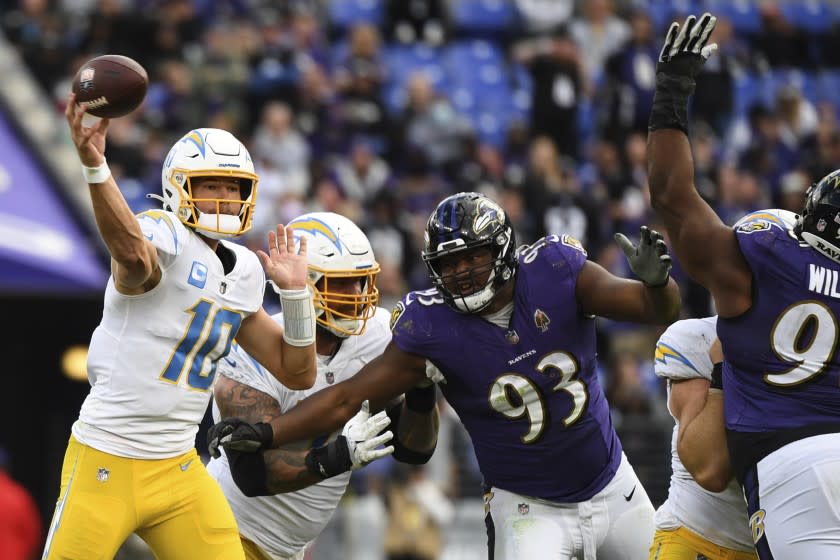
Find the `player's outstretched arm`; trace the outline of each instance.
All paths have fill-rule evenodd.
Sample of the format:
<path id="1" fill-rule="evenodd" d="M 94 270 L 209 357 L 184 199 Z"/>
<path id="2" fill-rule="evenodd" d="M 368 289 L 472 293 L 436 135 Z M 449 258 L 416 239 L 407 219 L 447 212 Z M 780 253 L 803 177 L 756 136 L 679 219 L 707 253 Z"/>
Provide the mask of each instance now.
<path id="1" fill-rule="evenodd" d="M 295 491 L 319 482 L 321 479 L 307 471 L 304 462 L 307 450 L 296 450 L 274 449 L 261 454 L 251 454 L 247 457 L 229 457 L 232 475 L 240 490 L 247 495 L 263 495 Z M 282 415 L 279 403 L 271 396 L 250 386 L 231 379 L 223 375 L 219 375 L 214 390 L 214 398 L 222 417 L 238 417 L 247 422 L 268 422 Z M 240 461 L 238 465 L 234 466 L 234 461 Z M 244 465 L 249 459 L 252 464 Z M 261 493 L 260 485 L 264 487 Z M 261 485 L 260 478 L 264 481 Z"/>
<path id="2" fill-rule="evenodd" d="M 388 408 L 388 414 L 392 421 L 392 431 L 396 434 L 392 443 L 395 447 L 394 458 L 398 461 L 411 464 L 425 464 L 432 456 L 436 447 L 439 425 L 439 410 L 436 403 L 437 397 L 437 389 L 435 384 L 430 381 L 426 381 L 405 392 L 405 398 Z"/>
<path id="3" fill-rule="evenodd" d="M 717 47 L 708 41 L 717 19 L 706 12 L 698 19 L 690 15 L 681 27 L 676 21 L 670 26 L 657 66 L 655 95 L 649 123 L 648 148 L 648 170 L 652 206 L 664 222 L 677 257 L 689 275 L 708 289 L 714 297 L 719 314 L 725 317 L 737 315 L 748 309 L 751 303 L 751 273 L 741 253 L 734 233 L 699 195 L 694 185 L 693 161 L 688 138 L 688 101 L 695 88 L 695 79 L 705 61 Z"/>
<path id="4" fill-rule="evenodd" d="M 348 424 L 341 436 L 324 447 L 303 450 L 275 449 L 263 450 L 257 453 L 244 453 L 228 450 L 228 460 L 232 476 L 239 489 L 247 496 L 270 495 L 296 491 L 318 483 L 325 479 L 328 471 L 330 476 L 356 469 L 393 452 L 393 447 L 378 448 L 392 437 L 391 432 L 380 433 L 390 422 L 385 414 L 372 418 L 366 410 L 356 415 Z M 268 422 L 283 415 L 279 403 L 271 396 L 250 386 L 221 375 L 214 390 L 214 398 L 222 417 L 238 417 L 247 422 Z"/>
<path id="5" fill-rule="evenodd" d="M 278 286 L 284 317 L 284 327 L 280 327 L 262 308 L 242 322 L 237 338 L 240 345 L 279 381 L 289 388 L 297 390 L 307 389 L 314 385 L 317 371 L 315 352 L 316 320 L 311 294 L 307 287 L 307 245 L 305 236 L 301 238 L 299 251 L 295 245 L 295 240 L 281 223 L 274 231 L 268 233 L 268 252 L 256 251 L 267 276 Z"/>
<path id="6" fill-rule="evenodd" d="M 83 168 L 83 172 L 88 182 L 93 209 L 99 232 L 113 260 L 112 271 L 117 289 L 122 293 L 131 294 L 143 293 L 156 285 L 161 276 L 156 249 L 144 236 L 136 219 L 109 170 L 104 156 L 109 119 L 102 119 L 91 127 L 84 126 L 82 120 L 85 114 L 85 107 L 76 104 L 75 95 L 71 94 L 68 99 L 65 114 L 73 141 Z"/>
<path id="7" fill-rule="evenodd" d="M 596 263 L 587 260 L 579 274 L 576 285 L 576 294 L 583 313 L 623 321 L 660 324 L 670 324 L 679 317 L 681 301 L 680 293 L 675 281 L 670 277 L 671 259 L 667 252 L 667 248 L 660 233 L 642 226 L 639 244 L 635 245 L 620 233 L 615 237 L 624 252 L 632 270 L 641 281 L 631 280 L 615 276 Z"/>
<path id="8" fill-rule="evenodd" d="M 263 448 L 276 447 L 295 441 L 310 439 L 336 430 L 356 414 L 365 400 L 370 400 L 372 410 L 380 410 L 393 400 L 425 379 L 425 358 L 404 352 L 392 342 L 386 348 L 384 353 L 369 363 L 350 379 L 312 395 L 280 417 L 268 423 L 249 424 L 235 418 L 223 420 L 212 427 L 208 433 L 208 440 L 211 450 L 223 446 L 227 449 L 235 449 L 253 452 Z"/>

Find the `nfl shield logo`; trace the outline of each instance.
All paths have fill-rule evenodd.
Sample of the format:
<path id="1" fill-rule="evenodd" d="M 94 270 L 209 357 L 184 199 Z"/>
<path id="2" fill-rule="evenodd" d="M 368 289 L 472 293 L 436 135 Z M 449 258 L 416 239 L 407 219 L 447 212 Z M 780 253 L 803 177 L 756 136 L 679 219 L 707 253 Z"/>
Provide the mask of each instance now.
<path id="1" fill-rule="evenodd" d="M 100 482 L 105 482 L 108 480 L 109 476 L 109 470 L 105 468 L 99 468 L 97 472 L 96 479 Z"/>
<path id="2" fill-rule="evenodd" d="M 334 382 L 334 373 L 330 371 L 326 373 L 325 377 L 328 384 L 333 384 Z"/>
<path id="3" fill-rule="evenodd" d="M 518 510 L 521 515 L 525 515 L 529 513 L 529 504 L 525 503 L 522 503 L 518 504 Z"/>
<path id="4" fill-rule="evenodd" d="M 816 227 L 819 232 L 823 232 L 827 226 L 827 222 L 822 218 L 820 218 L 817 223 Z"/>
<path id="5" fill-rule="evenodd" d="M 225 294 L 227 289 L 227 285 L 226 282 L 221 282 L 219 288 L 220 295 L 221 294 Z"/>
<path id="6" fill-rule="evenodd" d="M 520 339 L 518 334 L 517 334 L 515 330 L 511 329 L 506 332 L 505 336 L 508 342 L 512 344 L 516 344 L 518 343 Z"/>

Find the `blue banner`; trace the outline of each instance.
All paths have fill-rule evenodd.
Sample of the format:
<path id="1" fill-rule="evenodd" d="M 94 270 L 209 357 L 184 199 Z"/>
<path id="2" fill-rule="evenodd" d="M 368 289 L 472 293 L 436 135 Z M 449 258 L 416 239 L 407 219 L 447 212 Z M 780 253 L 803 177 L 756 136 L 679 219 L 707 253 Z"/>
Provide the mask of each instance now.
<path id="1" fill-rule="evenodd" d="M 103 291 L 109 275 L 103 263 L 98 257 L 96 251 L 57 193 L 57 186 L 41 167 L 36 157 L 17 136 L 6 116 L 0 113 L 0 292 L 61 294 Z"/>

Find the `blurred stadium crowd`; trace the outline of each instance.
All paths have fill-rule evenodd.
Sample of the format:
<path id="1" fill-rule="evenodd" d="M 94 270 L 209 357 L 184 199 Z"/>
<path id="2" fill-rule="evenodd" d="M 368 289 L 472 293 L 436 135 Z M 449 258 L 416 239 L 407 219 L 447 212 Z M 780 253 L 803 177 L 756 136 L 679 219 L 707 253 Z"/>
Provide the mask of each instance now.
<path id="1" fill-rule="evenodd" d="M 20 52 L 32 74 L 62 112 L 75 70 L 87 59 L 106 52 L 131 56 L 147 68 L 152 83 L 142 108 L 111 123 L 107 161 L 135 211 L 154 206 L 144 195 L 159 192 L 162 160 L 168 147 L 189 129 L 204 126 L 224 128 L 241 138 L 250 149 L 260 176 L 254 228 L 245 242 L 259 248 L 269 227 L 309 210 L 335 211 L 353 219 L 368 233 L 383 271 L 378 282 L 387 306 L 408 290 L 430 287 L 420 256 L 423 222 L 441 197 L 463 190 L 479 190 L 499 201 L 515 223 L 519 244 L 559 231 L 580 238 L 592 258 L 614 272 L 628 275 L 624 258 L 611 241 L 614 231 L 634 235 L 642 223 L 657 226 L 648 204 L 645 152 L 647 118 L 653 95 L 655 65 L 666 24 L 689 13 L 712 12 L 720 18 L 712 39 L 721 49 L 704 67 L 692 113 L 692 134 L 698 189 L 730 224 L 750 210 L 773 206 L 799 211 L 807 185 L 840 165 L 840 4 L 826 0 L 775 1 L 751 0 L 290 0 L 24 0 L 2 11 L 2 31 Z M 363 518 L 380 527 L 385 545 L 358 552 L 360 558 L 455 558 L 452 532 L 461 504 L 469 503 L 471 524 L 461 548 L 482 554 L 480 482 L 468 440 L 453 413 L 448 414 L 435 458 L 424 471 L 406 471 L 385 460 L 354 475 L 354 514 L 336 517 L 347 541 L 353 527 L 342 519 Z M 653 376 L 653 347 L 659 331 L 606 322 L 599 325 L 602 373 L 627 454 L 656 506 L 667 494 L 670 419 L 664 408 L 664 386 Z M 683 287 L 684 316 L 712 314 L 707 293 L 680 274 L 678 262 L 673 273 Z M 340 538 L 328 531 L 321 541 Z"/>

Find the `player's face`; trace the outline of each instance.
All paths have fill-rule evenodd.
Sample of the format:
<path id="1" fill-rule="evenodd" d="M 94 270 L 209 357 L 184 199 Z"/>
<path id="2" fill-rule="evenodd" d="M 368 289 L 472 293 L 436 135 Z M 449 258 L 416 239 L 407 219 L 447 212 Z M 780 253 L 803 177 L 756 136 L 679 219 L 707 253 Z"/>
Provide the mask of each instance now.
<path id="1" fill-rule="evenodd" d="M 441 257 L 439 268 L 445 287 L 455 296 L 468 296 L 484 288 L 489 278 L 493 264 L 493 258 L 491 250 L 486 247 L 477 247 Z"/>
<path id="2" fill-rule="evenodd" d="M 363 279 L 359 278 L 329 278 L 323 277 L 317 282 L 316 286 L 321 293 L 340 295 L 357 296 L 362 294 L 362 285 Z M 360 313 L 355 303 L 339 303 L 330 301 L 328 307 L 335 312 L 353 317 L 358 317 Z M 326 296 L 332 299 L 330 296 Z"/>
<path id="3" fill-rule="evenodd" d="M 241 193 L 239 180 L 226 177 L 201 177 L 191 180 L 192 198 L 196 201 L 196 205 L 201 212 L 212 214 L 226 214 L 237 215 L 241 207 Z"/>

